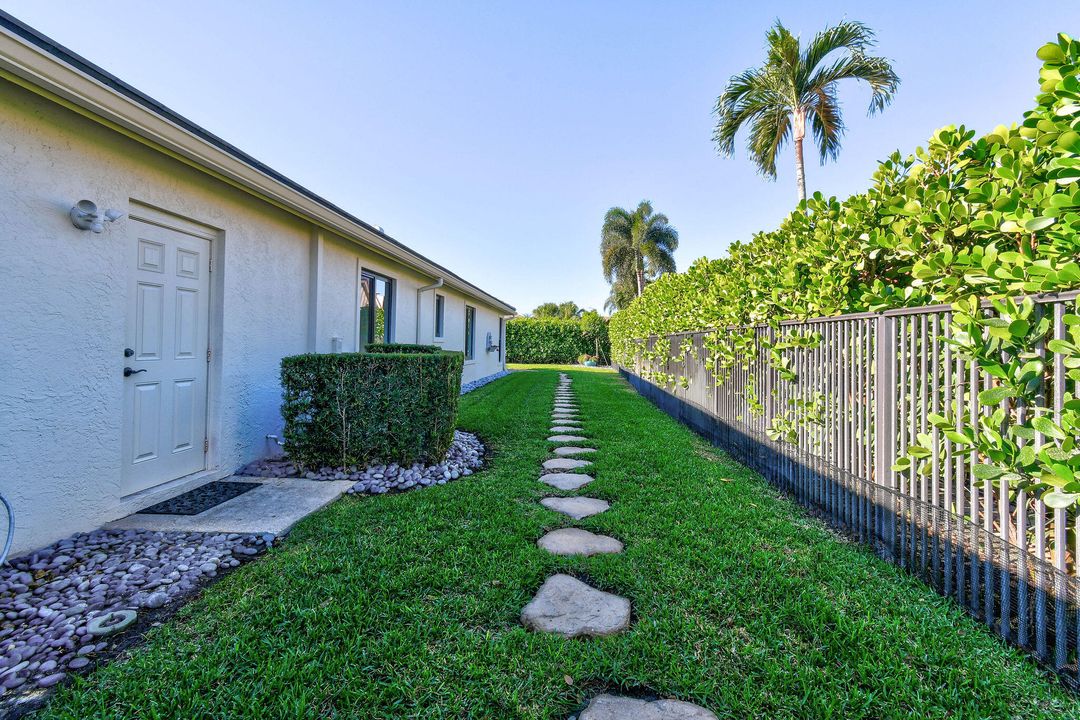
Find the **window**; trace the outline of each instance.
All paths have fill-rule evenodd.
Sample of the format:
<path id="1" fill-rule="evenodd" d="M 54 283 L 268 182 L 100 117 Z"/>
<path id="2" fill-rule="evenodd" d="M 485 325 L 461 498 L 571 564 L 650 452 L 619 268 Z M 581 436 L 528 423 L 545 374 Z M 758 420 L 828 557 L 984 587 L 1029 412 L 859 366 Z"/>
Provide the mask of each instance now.
<path id="1" fill-rule="evenodd" d="M 358 346 L 361 351 L 371 342 L 391 342 L 393 327 L 393 279 L 366 271 L 361 271 L 359 307 L 359 339 Z"/>
<path id="2" fill-rule="evenodd" d="M 444 338 L 444 321 L 445 299 L 443 295 L 435 294 L 435 317 L 434 338 Z"/>
<path id="3" fill-rule="evenodd" d="M 475 308 L 470 306 L 466 306 L 465 311 L 465 342 L 464 351 L 466 360 L 470 360 L 474 359 L 475 351 Z"/>

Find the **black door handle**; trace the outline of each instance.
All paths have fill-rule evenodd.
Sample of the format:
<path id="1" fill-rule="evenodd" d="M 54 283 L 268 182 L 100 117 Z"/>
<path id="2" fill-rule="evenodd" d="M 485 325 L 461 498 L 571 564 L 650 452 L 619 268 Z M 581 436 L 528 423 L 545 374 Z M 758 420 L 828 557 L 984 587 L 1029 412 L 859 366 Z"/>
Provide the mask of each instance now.
<path id="1" fill-rule="evenodd" d="M 129 376 L 147 371 L 145 368 L 136 370 L 134 370 L 130 367 L 125 367 L 123 373 L 124 377 L 129 377 Z"/>

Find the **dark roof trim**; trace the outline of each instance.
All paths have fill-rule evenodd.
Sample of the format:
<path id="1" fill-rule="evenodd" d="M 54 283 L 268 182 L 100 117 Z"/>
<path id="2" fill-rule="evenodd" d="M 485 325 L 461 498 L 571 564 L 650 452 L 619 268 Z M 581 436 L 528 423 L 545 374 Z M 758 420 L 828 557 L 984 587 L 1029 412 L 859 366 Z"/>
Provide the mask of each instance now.
<path id="1" fill-rule="evenodd" d="M 27 42 L 82 72 L 115 91 L 280 183 L 303 195 L 334 213 L 356 224 L 452 277 L 481 294 L 513 309 L 511 305 L 493 296 L 439 264 L 418 253 L 381 230 L 346 211 L 196 124 L 128 84 L 86 59 L 0 9 L 0 25 Z"/>

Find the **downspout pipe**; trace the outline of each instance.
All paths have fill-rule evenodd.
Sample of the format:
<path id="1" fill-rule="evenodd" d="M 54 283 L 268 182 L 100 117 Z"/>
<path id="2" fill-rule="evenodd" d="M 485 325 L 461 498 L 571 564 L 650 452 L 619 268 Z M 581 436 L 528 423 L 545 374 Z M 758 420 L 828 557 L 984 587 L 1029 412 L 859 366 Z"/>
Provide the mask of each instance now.
<path id="1" fill-rule="evenodd" d="M 437 289 L 442 287 L 444 283 L 444 278 L 440 277 L 430 284 L 416 288 L 416 308 L 415 343 L 420 344 L 421 308 L 421 294 L 427 291 Z"/>

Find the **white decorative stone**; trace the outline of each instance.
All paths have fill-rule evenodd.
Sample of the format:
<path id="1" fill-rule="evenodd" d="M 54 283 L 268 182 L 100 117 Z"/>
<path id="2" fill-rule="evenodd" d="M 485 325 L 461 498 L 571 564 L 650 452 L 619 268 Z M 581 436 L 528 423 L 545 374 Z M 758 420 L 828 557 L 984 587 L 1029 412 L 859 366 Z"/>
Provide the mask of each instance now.
<path id="1" fill-rule="evenodd" d="M 527 627 L 535 630 L 557 634 L 568 637 L 609 635 L 623 631 L 628 627 L 630 619 L 630 602 L 625 598 L 598 590 L 568 575 L 556 574 L 546 580 L 533 599 L 521 612 L 521 622 Z"/>
<path id="2" fill-rule="evenodd" d="M 541 481 L 551 486 L 564 491 L 576 490 L 594 481 L 594 478 L 588 475 L 580 473 L 560 473 L 543 474 L 540 478 Z"/>
<path id="3" fill-rule="evenodd" d="M 558 471 L 571 470 L 586 467 L 593 464 L 589 461 L 567 458 L 555 458 L 545 461 L 543 464 L 544 469 L 552 471 Z"/>
<path id="4" fill-rule="evenodd" d="M 580 428 L 569 425 L 553 425 L 549 430 L 549 432 L 556 433 L 569 433 L 580 432 Z"/>
<path id="5" fill-rule="evenodd" d="M 548 533 L 537 541 L 538 546 L 547 551 L 557 555 L 568 556 L 572 555 L 591 556 L 597 554 L 620 553 L 623 549 L 623 543 L 611 537 L 600 535 L 578 528 L 561 528 Z"/>
<path id="6" fill-rule="evenodd" d="M 717 716 L 703 707 L 682 701 L 662 699 L 654 701 L 603 694 L 594 698 L 579 716 L 579 720 L 717 720 Z"/>
<path id="7" fill-rule="evenodd" d="M 555 448 L 553 452 L 559 456 L 571 456 L 591 453 L 596 452 L 596 448 L 590 448 L 575 446 L 565 446 L 563 447 Z"/>
<path id="8" fill-rule="evenodd" d="M 565 434 L 558 434 L 547 437 L 548 442 L 576 442 L 587 441 L 587 438 L 581 436 Z"/>
<path id="9" fill-rule="evenodd" d="M 578 520 L 604 512 L 610 508 L 610 504 L 604 500 L 586 497 L 548 497 L 540 501 L 543 506 L 554 511 L 559 512 Z"/>

